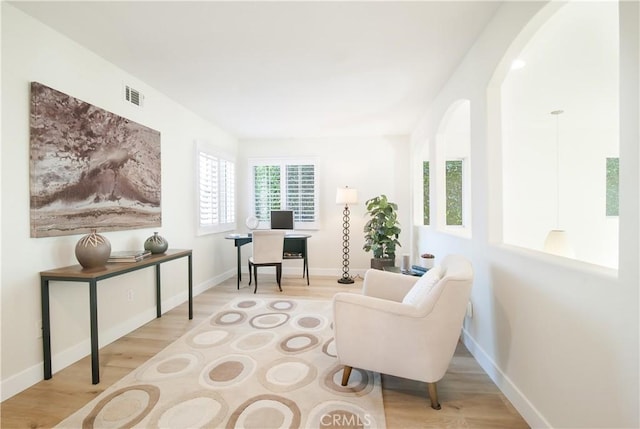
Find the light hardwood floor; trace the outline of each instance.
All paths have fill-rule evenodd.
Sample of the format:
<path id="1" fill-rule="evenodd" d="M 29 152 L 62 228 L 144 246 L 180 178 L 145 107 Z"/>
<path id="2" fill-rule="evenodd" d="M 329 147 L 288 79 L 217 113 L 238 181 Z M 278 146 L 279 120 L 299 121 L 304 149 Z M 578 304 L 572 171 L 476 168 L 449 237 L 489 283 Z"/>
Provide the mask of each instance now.
<path id="1" fill-rule="evenodd" d="M 84 405 L 114 383 L 194 327 L 234 297 L 253 295 L 253 289 L 246 286 L 246 278 L 240 290 L 236 290 L 236 281 L 234 277 L 194 298 L 194 319 L 188 320 L 186 302 L 100 350 L 100 366 L 101 382 L 97 385 L 91 385 L 90 357 L 85 358 L 55 374 L 52 379 L 41 382 L 3 402 L 0 407 L 0 427 L 4 429 L 33 428 L 50 428 Z M 437 411 L 430 408 L 426 384 L 387 375 L 382 376 L 384 408 L 388 428 L 466 428 L 509 429 L 530 428 L 527 424 L 472 357 L 463 344 L 459 343 L 451 365 L 446 375 L 438 384 L 439 399 L 443 409 Z M 310 287 L 301 279 L 283 275 L 283 292 L 279 292 L 272 276 L 265 274 L 261 276 L 257 295 L 279 297 L 284 296 L 330 299 L 337 292 L 361 293 L 362 282 L 358 278 L 354 285 L 344 286 L 337 283 L 335 278 L 312 277 Z"/>

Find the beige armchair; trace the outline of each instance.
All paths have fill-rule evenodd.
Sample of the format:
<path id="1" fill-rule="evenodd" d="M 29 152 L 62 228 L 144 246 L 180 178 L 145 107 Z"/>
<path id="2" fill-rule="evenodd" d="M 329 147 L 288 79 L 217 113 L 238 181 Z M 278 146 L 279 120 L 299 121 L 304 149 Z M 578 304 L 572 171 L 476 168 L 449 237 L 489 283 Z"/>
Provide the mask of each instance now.
<path id="1" fill-rule="evenodd" d="M 434 409 L 441 409 L 437 396 L 436 382 L 443 378 L 452 358 L 460 335 L 471 290 L 473 275 L 471 264 L 464 256 L 450 255 L 420 278 L 376 270 L 368 270 L 364 279 L 363 294 L 337 293 L 333 300 L 335 340 L 339 364 L 344 365 L 342 385 L 346 386 L 353 367 L 420 381 L 427 382 L 431 405 Z"/>
<path id="2" fill-rule="evenodd" d="M 257 268 L 264 266 L 274 266 L 276 269 L 276 278 L 279 290 L 282 291 L 281 284 L 283 255 L 285 230 L 255 230 L 252 235 L 252 239 L 253 255 L 248 259 L 249 279 L 249 285 L 251 285 L 253 277 L 255 281 L 254 293 L 256 293 L 258 285 Z"/>

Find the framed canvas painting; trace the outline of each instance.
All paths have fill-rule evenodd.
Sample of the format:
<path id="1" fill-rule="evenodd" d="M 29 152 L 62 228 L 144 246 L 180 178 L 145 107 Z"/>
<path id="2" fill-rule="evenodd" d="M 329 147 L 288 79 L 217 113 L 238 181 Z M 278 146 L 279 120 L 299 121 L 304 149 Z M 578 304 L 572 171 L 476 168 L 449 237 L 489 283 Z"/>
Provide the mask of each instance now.
<path id="1" fill-rule="evenodd" d="M 30 199 L 31 237 L 48 237 L 84 233 L 96 228 L 99 232 L 140 228 L 157 227 L 161 225 L 161 149 L 159 132 L 36 82 L 31 82 L 30 140 Z"/>

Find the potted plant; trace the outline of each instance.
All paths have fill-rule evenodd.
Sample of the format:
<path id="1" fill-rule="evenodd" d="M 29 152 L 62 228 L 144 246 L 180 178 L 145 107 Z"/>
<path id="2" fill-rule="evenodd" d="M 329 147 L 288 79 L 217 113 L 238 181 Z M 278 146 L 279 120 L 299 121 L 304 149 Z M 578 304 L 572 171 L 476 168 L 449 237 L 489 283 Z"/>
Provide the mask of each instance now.
<path id="1" fill-rule="evenodd" d="M 425 253 L 421 254 L 421 266 L 424 268 L 428 269 L 433 268 L 434 264 L 435 256 L 432 254 L 428 253 Z"/>
<path id="2" fill-rule="evenodd" d="M 401 232 L 400 225 L 397 219 L 397 204 L 389 201 L 385 194 L 366 200 L 366 206 L 367 214 L 371 217 L 364 226 L 365 238 L 364 251 L 373 251 L 373 257 L 371 260 L 371 268 L 381 269 L 385 266 L 394 266 L 396 246 L 401 246 L 398 240 L 399 233 Z"/>

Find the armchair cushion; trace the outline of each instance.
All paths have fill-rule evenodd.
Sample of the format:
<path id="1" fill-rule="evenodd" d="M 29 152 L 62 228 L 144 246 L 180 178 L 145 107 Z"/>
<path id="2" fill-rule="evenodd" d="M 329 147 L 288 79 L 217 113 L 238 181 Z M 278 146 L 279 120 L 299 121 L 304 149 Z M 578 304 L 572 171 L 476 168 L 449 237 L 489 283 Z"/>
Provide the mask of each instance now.
<path id="1" fill-rule="evenodd" d="M 439 264 L 430 269 L 420 278 L 403 298 L 402 303 L 415 306 L 424 301 L 431 290 L 438 282 L 441 278 L 442 274 Z"/>
<path id="2" fill-rule="evenodd" d="M 383 271 L 375 269 L 369 269 L 365 274 L 363 286 L 363 295 L 394 301 L 400 303 L 409 290 L 411 289 L 419 278 L 414 276 L 402 275 L 402 274 Z"/>

